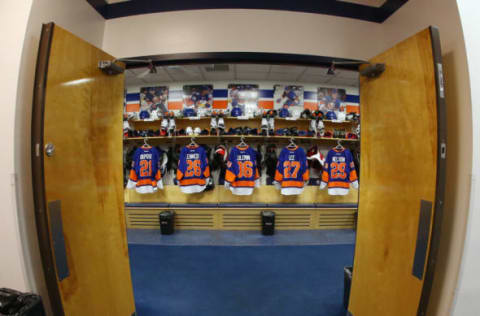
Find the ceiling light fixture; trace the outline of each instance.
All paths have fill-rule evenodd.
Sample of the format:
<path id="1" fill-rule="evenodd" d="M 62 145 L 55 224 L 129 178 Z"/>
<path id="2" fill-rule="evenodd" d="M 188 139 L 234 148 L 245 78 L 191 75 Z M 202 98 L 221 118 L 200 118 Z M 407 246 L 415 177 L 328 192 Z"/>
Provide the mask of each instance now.
<path id="1" fill-rule="evenodd" d="M 333 61 L 332 64 L 330 66 L 327 71 L 327 75 L 335 75 L 335 64 Z"/>

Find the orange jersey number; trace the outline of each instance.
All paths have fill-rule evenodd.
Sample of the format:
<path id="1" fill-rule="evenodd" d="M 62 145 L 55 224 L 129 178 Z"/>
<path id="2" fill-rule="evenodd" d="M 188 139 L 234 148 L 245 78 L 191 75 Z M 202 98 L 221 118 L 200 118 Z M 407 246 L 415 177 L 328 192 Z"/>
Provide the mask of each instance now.
<path id="1" fill-rule="evenodd" d="M 140 163 L 140 176 L 143 177 L 150 177 L 152 172 L 152 161 L 150 160 L 141 160 Z"/>
<path id="2" fill-rule="evenodd" d="M 186 160 L 187 164 L 187 169 L 185 173 L 185 176 L 188 177 L 193 177 L 194 175 L 198 178 L 201 174 L 201 164 L 200 160 Z"/>
<path id="3" fill-rule="evenodd" d="M 332 162 L 330 166 L 331 168 L 331 175 L 332 179 L 345 179 L 347 176 L 345 172 L 346 164 L 347 163 L 341 162 L 342 163 Z"/>
<path id="4" fill-rule="evenodd" d="M 251 178 L 253 175 L 253 163 L 250 161 L 244 161 L 242 162 L 237 160 L 239 168 L 239 172 L 238 177 L 241 178 Z"/>
<path id="5" fill-rule="evenodd" d="M 283 165 L 284 169 L 284 178 L 295 178 L 296 180 L 299 171 L 300 169 L 300 162 L 298 161 L 285 161 Z"/>

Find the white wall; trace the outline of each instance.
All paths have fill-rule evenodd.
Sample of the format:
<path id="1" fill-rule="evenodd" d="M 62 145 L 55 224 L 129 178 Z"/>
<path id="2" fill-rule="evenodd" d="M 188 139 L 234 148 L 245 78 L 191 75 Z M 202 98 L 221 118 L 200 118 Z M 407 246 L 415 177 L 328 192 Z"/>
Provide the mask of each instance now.
<path id="1" fill-rule="evenodd" d="M 9 30 L 2 32 L 2 39 L 0 65 L 2 72 L 0 79 L 0 91 L 3 101 L 0 110 L 0 116 L 1 120 L 0 131 L 4 140 L 2 146 L 4 153 L 9 153 L 0 156 L 0 176 L 3 180 L 0 184 L 0 199 L 2 203 L 0 210 L 0 248 L 2 252 L 0 263 L 0 286 L 10 287 L 25 290 L 29 288 L 25 269 L 18 224 L 18 215 L 16 207 L 14 180 L 14 125 L 16 94 L 22 50 L 24 44 L 23 40 L 31 7 L 31 1 L 1 1 L 0 6 L 1 17 L 0 22 L 1 30 Z"/>
<path id="2" fill-rule="evenodd" d="M 480 92 L 478 88 L 471 90 L 471 98 L 473 126 L 473 142 L 472 147 L 473 151 L 472 180 L 470 207 L 470 211 L 468 215 L 468 223 L 467 234 L 462 261 L 459 286 L 456 295 L 456 300 L 453 307 L 453 315 L 458 316 L 479 314 L 480 308 L 480 277 L 478 272 L 480 265 L 480 221 L 480 202 L 479 198 L 480 194 L 480 186 L 479 182 L 480 176 Z M 468 75 L 472 87 L 477 87 L 480 83 L 480 25 L 478 19 L 478 13 L 480 9 L 480 3 L 477 1 L 465 0 L 457 0 L 462 22 L 468 61 Z"/>
<path id="3" fill-rule="evenodd" d="M 42 23 L 54 22 L 97 46 L 101 46 L 104 32 L 104 20 L 86 1 L 70 0 L 38 0 L 32 1 L 2 0 L 0 4 L 2 39 L 0 64 L 2 71 L 0 85 L 3 101 L 0 111 L 0 129 L 3 140 L 2 145 L 3 154 L 0 158 L 0 176 L 3 180 L 0 184 L 0 199 L 2 203 L 0 210 L 0 247 L 2 254 L 0 261 L 0 286 L 10 287 L 23 291 L 33 291 L 42 295 L 48 304 L 38 246 L 34 217 L 32 185 L 31 179 L 30 142 L 31 108 L 36 59 Z"/>
<path id="4" fill-rule="evenodd" d="M 352 19 L 323 15 L 282 11 L 256 10 L 196 10 L 150 14 L 113 19 L 106 22 L 103 49 L 116 57 L 126 57 L 191 52 L 235 51 L 291 53 L 320 55 L 360 59 L 370 57 L 378 50 L 380 33 L 379 24 Z"/>

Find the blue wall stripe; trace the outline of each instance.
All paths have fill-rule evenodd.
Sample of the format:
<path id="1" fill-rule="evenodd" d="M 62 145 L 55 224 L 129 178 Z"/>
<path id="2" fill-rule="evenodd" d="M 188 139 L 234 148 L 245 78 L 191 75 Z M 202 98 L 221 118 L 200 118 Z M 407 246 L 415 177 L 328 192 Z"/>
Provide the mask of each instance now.
<path id="1" fill-rule="evenodd" d="M 346 100 L 344 101 L 348 102 L 355 103 L 360 103 L 359 95 L 351 95 L 347 94 L 346 96 Z"/>
<path id="2" fill-rule="evenodd" d="M 228 89 L 215 89 L 213 93 L 214 98 L 228 98 Z M 183 99 L 183 90 L 169 90 L 169 99 Z M 273 98 L 274 90 L 269 90 L 263 89 L 259 91 L 259 98 Z M 140 94 L 138 93 L 128 93 L 126 96 L 126 102 L 139 102 Z M 345 102 L 352 103 L 360 103 L 360 99 L 358 95 L 347 94 Z M 317 97 L 316 92 L 308 91 L 304 91 L 304 100 L 316 100 Z"/>
<path id="3" fill-rule="evenodd" d="M 127 102 L 132 101 L 139 101 L 140 95 L 139 93 L 128 93 L 126 96 L 126 100 Z"/>
<path id="4" fill-rule="evenodd" d="M 273 90 L 260 89 L 259 92 L 259 98 L 273 98 L 274 92 Z"/>
<path id="5" fill-rule="evenodd" d="M 227 98 L 228 96 L 228 90 L 226 89 L 214 89 L 213 92 L 213 97 L 216 98 Z"/>
<path id="6" fill-rule="evenodd" d="M 304 99 L 309 100 L 316 100 L 317 98 L 317 92 L 311 91 L 304 91 Z"/>

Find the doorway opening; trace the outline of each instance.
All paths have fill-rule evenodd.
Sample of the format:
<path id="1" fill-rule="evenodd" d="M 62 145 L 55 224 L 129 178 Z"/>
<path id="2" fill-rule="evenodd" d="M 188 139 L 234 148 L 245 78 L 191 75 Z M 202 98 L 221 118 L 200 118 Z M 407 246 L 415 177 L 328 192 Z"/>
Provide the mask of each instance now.
<path id="1" fill-rule="evenodd" d="M 179 315 L 180 310 L 186 315 L 211 315 L 212 311 L 224 315 L 293 315 L 341 315 L 345 314 L 344 297 L 344 268 L 352 267 L 358 202 L 358 181 L 360 154 L 360 133 L 359 74 L 357 70 L 341 68 L 267 63 L 229 63 L 170 64 L 128 67 L 125 73 L 124 156 L 125 211 L 131 268 L 137 312 L 143 315 Z M 246 195 L 238 195 L 230 177 L 242 177 L 232 165 L 240 163 L 236 149 L 248 146 L 252 151 L 242 151 L 242 158 L 251 154 L 254 167 L 252 180 L 256 182 Z M 201 147 L 207 162 L 198 177 L 181 178 L 190 171 L 181 167 L 185 152 L 196 157 L 195 145 Z M 139 168 L 144 154 L 154 151 L 153 179 L 158 169 L 161 175 L 156 184 L 142 182 Z M 174 213 L 174 235 L 161 234 L 161 214 Z M 273 235 L 262 235 L 262 211 L 275 216 Z M 203 179 L 212 182 L 191 195 L 192 183 Z M 203 185 L 195 182 L 195 190 Z"/>

